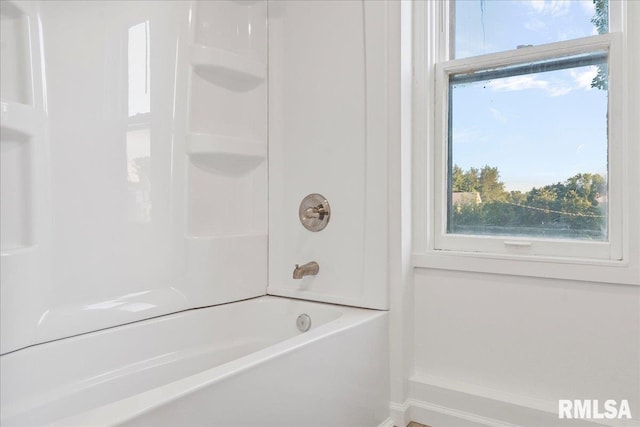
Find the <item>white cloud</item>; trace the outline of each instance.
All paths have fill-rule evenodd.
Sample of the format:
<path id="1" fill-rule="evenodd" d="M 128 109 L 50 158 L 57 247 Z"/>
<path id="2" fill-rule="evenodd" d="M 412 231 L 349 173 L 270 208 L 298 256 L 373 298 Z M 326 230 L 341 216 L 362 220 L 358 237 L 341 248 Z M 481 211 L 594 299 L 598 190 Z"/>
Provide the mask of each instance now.
<path id="1" fill-rule="evenodd" d="M 579 0 L 580 5 L 588 16 L 593 16 L 595 12 L 595 5 L 592 0 Z"/>
<path id="2" fill-rule="evenodd" d="M 549 82 L 544 80 L 537 79 L 536 77 L 529 75 L 523 75 L 521 76 L 516 76 L 492 81 L 487 84 L 487 87 L 499 91 L 517 91 L 531 89 L 547 89 L 549 86 Z"/>
<path id="3" fill-rule="evenodd" d="M 568 86 L 557 86 L 553 87 L 549 87 L 547 91 L 549 95 L 553 97 L 560 96 L 567 94 L 573 90 L 573 88 Z"/>
<path id="4" fill-rule="evenodd" d="M 588 22 L 594 14 L 595 8 L 591 0 L 529 0 L 524 3 L 528 10 L 528 16 L 523 25 L 525 29 L 536 33 L 548 41 L 559 41 L 573 39 L 587 36 L 593 33 L 581 25 L 560 25 L 564 20 L 559 18 L 569 15 L 581 15 L 575 21 Z"/>
<path id="5" fill-rule="evenodd" d="M 581 71 L 574 69 L 568 70 L 569 79 L 565 78 L 561 79 L 546 80 L 538 78 L 534 75 L 523 75 L 490 81 L 486 86 L 495 91 L 519 91 L 533 89 L 543 90 L 552 97 L 565 95 L 575 90 L 591 90 L 591 83 L 597 72 L 597 66 L 591 66 Z M 494 112 L 491 113 L 497 118 Z"/>
<path id="6" fill-rule="evenodd" d="M 492 107 L 489 107 L 489 111 L 490 111 L 495 120 L 501 123 L 506 123 L 508 120 L 506 116 L 501 112 L 497 109 Z"/>
<path id="7" fill-rule="evenodd" d="M 577 87 L 579 89 L 591 90 L 591 84 L 594 78 L 597 74 L 598 70 L 596 66 L 589 66 L 586 70 L 582 71 L 578 71 L 574 69 L 570 70 L 569 72 Z"/>
<path id="8" fill-rule="evenodd" d="M 544 8 L 544 6 L 545 0 L 530 0 L 529 5 L 537 12 L 541 12 Z"/>
<path id="9" fill-rule="evenodd" d="M 571 5 L 569 0 L 530 0 L 529 3 L 530 7 L 538 14 L 548 15 L 552 17 L 556 17 L 566 15 L 569 11 Z"/>
<path id="10" fill-rule="evenodd" d="M 540 33 L 548 31 L 548 27 L 546 23 L 542 20 L 537 18 L 531 18 L 531 19 L 523 24 L 525 28 L 527 30 Z"/>

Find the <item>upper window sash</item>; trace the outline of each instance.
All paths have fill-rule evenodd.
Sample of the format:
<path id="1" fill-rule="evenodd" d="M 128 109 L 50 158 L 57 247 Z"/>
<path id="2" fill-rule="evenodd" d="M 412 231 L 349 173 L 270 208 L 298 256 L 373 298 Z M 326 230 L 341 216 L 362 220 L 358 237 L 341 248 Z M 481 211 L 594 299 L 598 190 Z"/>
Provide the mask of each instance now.
<path id="1" fill-rule="evenodd" d="M 454 59 L 455 47 L 455 38 L 453 34 L 455 30 L 455 4 L 456 0 L 443 0 L 431 3 L 426 9 L 427 15 L 437 16 L 438 35 L 437 50 L 435 57 L 436 63 Z M 626 4 L 627 0 L 608 0 L 608 32 L 598 36 L 604 36 L 625 31 L 625 22 L 624 18 L 626 11 Z M 512 49 L 489 53 L 486 55 L 499 54 L 505 52 L 512 52 L 517 49 Z M 527 47 L 532 47 L 543 46 L 560 42 L 559 40 L 552 43 L 533 45 L 535 46 L 527 45 Z M 477 58 L 485 55 L 477 55 L 460 58 L 459 59 Z M 581 39 L 582 37 L 578 37 L 565 40 L 570 42 Z M 493 0 L 493 2 L 499 4 L 501 0 Z M 589 37 L 582 38 L 588 39 Z"/>

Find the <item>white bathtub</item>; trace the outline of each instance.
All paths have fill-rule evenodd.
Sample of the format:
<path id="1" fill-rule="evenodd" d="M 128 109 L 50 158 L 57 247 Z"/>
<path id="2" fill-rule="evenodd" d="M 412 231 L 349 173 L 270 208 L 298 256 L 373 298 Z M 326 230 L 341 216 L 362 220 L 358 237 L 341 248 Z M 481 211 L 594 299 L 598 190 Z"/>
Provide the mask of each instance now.
<path id="1" fill-rule="evenodd" d="M 27 348 L 0 357 L 1 393 L 1 425 L 124 425 L 183 426 L 200 425 L 223 426 L 377 426 L 388 418 L 388 343 L 387 312 L 375 311 L 268 296 L 220 306 L 192 310 Z M 312 328 L 303 334 L 296 328 L 296 318 L 304 312 L 312 318 Z"/>

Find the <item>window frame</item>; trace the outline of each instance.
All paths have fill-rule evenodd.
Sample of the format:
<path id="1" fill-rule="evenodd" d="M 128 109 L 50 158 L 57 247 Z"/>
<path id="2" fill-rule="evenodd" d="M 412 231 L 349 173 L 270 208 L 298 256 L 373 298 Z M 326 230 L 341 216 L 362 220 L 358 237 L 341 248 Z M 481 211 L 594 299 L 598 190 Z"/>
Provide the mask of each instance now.
<path id="1" fill-rule="evenodd" d="M 414 67 L 413 110 L 414 160 L 413 164 L 414 182 L 414 248 L 413 263 L 415 267 L 423 267 L 609 282 L 638 284 L 638 262 L 629 263 L 629 239 L 638 232 L 637 224 L 630 228 L 628 175 L 631 164 L 628 159 L 630 128 L 628 122 L 630 97 L 626 92 L 628 74 L 626 28 L 626 2 L 610 1 L 610 33 L 485 55 L 448 60 L 452 42 L 449 36 L 453 1 L 447 0 L 440 2 L 417 2 L 413 4 L 414 23 L 413 53 Z M 506 66 L 604 50 L 609 52 L 609 101 L 608 186 L 609 207 L 608 218 L 608 241 L 602 242 L 556 239 L 540 239 L 524 236 L 502 237 L 447 234 L 448 126 L 448 108 L 449 75 L 480 70 L 497 66 Z"/>

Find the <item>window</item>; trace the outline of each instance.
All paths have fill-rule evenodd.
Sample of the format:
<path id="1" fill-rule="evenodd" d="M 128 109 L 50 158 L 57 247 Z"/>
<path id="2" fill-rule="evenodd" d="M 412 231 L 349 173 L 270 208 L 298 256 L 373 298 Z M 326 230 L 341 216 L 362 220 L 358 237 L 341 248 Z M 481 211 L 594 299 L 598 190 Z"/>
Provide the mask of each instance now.
<path id="1" fill-rule="evenodd" d="M 546 273 L 535 272 L 543 267 L 539 263 L 626 266 L 625 239 L 629 238 L 628 217 L 624 201 L 627 175 L 624 155 L 629 132 L 625 120 L 625 73 L 623 20 L 626 16 L 626 2 L 601 0 L 565 1 L 454 0 L 414 5 L 414 17 L 423 14 L 423 21 L 415 20 L 415 49 L 426 49 L 426 53 L 414 53 L 414 66 L 424 60 L 424 82 L 418 79 L 413 91 L 425 101 L 414 103 L 415 128 L 416 152 L 428 167 L 417 171 L 416 212 L 416 265 L 491 271 L 508 264 L 486 260 L 521 260 L 529 266 L 520 272 L 509 266 L 507 273 L 575 277 L 574 271 L 564 274 L 561 267 L 551 266 Z"/>

